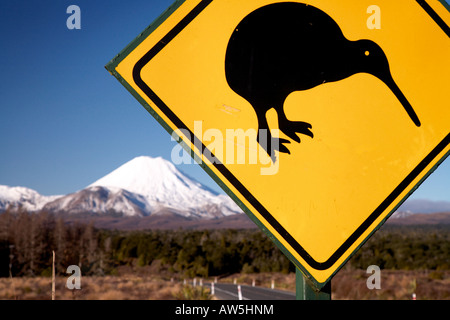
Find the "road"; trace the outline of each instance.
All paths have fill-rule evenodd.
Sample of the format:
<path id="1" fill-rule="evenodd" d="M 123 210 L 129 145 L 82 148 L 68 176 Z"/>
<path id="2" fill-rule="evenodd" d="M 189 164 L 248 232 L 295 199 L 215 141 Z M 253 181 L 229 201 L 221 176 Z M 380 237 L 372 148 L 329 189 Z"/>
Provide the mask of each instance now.
<path id="1" fill-rule="evenodd" d="M 246 285 L 241 285 L 242 300 L 295 300 L 295 293 L 287 291 L 280 290 Z M 223 300 L 239 300 L 238 291 L 238 285 L 232 284 L 215 283 L 214 286 L 215 295 L 218 299 Z M 210 289 L 210 283 L 209 283 L 204 285 L 208 287 Z"/>

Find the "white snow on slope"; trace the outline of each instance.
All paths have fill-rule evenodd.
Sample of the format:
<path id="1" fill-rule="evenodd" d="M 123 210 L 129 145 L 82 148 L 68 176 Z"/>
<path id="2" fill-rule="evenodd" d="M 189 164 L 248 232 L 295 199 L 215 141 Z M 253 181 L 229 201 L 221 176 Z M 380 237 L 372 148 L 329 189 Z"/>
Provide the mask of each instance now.
<path id="1" fill-rule="evenodd" d="M 17 209 L 21 206 L 25 210 L 33 212 L 41 210 L 45 204 L 58 198 L 62 196 L 46 196 L 40 195 L 37 191 L 24 187 L 12 187 L 4 185 L 0 185 L 0 209 L 5 209 L 9 207 Z"/>
<path id="2" fill-rule="evenodd" d="M 162 207 L 166 207 L 176 211 L 182 215 L 212 218 L 218 215 L 229 215 L 243 212 L 228 196 L 215 194 L 198 182 L 189 178 L 183 174 L 170 162 L 160 157 L 156 158 L 152 158 L 147 156 L 141 156 L 135 158 L 121 166 L 107 175 L 93 183 L 89 187 L 95 186 L 112 187 L 121 188 L 133 193 L 139 194 L 143 196 L 147 199 L 149 207 L 154 211 Z"/>
<path id="3" fill-rule="evenodd" d="M 150 212 L 150 208 L 148 208 L 146 199 L 142 196 L 119 188 L 94 186 L 86 188 L 74 193 L 59 198 L 46 204 L 43 209 L 52 212 L 62 212 L 72 214 L 83 214 L 88 213 L 100 215 L 111 214 L 119 214 L 123 216 L 145 216 Z"/>

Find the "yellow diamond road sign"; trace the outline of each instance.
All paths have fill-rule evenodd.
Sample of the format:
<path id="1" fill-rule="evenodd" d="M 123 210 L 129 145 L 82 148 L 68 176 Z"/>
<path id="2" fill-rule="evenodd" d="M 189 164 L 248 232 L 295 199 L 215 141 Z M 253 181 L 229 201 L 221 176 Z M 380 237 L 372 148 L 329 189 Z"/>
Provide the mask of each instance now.
<path id="1" fill-rule="evenodd" d="M 450 12 L 446 2 L 435 0 L 378 0 L 375 5 L 370 0 L 311 0 L 299 2 L 281 2 L 270 0 L 189 0 L 176 2 L 108 64 L 107 68 L 186 149 L 219 184 L 274 241 L 305 275 L 320 289 L 350 257 L 450 152 Z"/>

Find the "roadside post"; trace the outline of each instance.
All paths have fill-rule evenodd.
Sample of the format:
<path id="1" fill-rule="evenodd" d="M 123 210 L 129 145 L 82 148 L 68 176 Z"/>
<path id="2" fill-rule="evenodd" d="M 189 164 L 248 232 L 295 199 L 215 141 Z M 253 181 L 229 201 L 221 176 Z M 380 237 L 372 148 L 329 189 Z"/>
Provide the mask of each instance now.
<path id="1" fill-rule="evenodd" d="M 311 284 L 307 282 L 307 280 L 298 268 L 296 268 L 296 300 L 331 300 L 331 280 L 324 286 L 322 288 L 318 289 Z"/>
<path id="2" fill-rule="evenodd" d="M 228 1 L 224 0 L 177 0 L 105 67 L 178 142 L 190 155 L 268 236 L 297 268 L 297 299 L 331 299 L 331 278 L 435 169 L 450 153 L 450 117 L 448 81 L 450 70 L 450 11 L 445 1 L 433 0 L 401 1 L 379 0 L 374 7 L 370 1 L 352 0 L 338 1 L 316 0 L 284 2 L 269 0 Z"/>

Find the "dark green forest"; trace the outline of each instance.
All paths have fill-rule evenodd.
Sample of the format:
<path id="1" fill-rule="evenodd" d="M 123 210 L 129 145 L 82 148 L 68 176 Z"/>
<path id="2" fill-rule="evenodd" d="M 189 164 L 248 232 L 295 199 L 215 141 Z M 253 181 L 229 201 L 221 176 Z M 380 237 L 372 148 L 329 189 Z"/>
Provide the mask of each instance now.
<path id="1" fill-rule="evenodd" d="M 295 271 L 294 266 L 264 233 L 255 229 L 238 230 L 234 229 L 212 230 L 156 230 L 128 232 L 95 229 L 92 224 L 67 224 L 62 219 L 48 213 L 30 214 L 25 212 L 15 213 L 6 212 L 0 215 L 0 277 L 9 277 L 9 264 L 13 276 L 51 276 L 52 250 L 56 255 L 56 272 L 64 276 L 68 265 L 78 265 L 84 275 L 92 275 L 115 274 L 120 266 L 146 267 L 157 261 L 169 271 L 185 276 L 222 276 L 240 272 L 244 273 L 263 272 L 280 272 L 287 273 Z M 405 227 L 385 225 L 372 237 L 362 247 L 348 262 L 351 267 L 365 269 L 370 265 L 378 265 L 381 269 L 415 270 L 421 269 L 442 270 L 450 270 L 450 226 L 425 226 Z"/>

